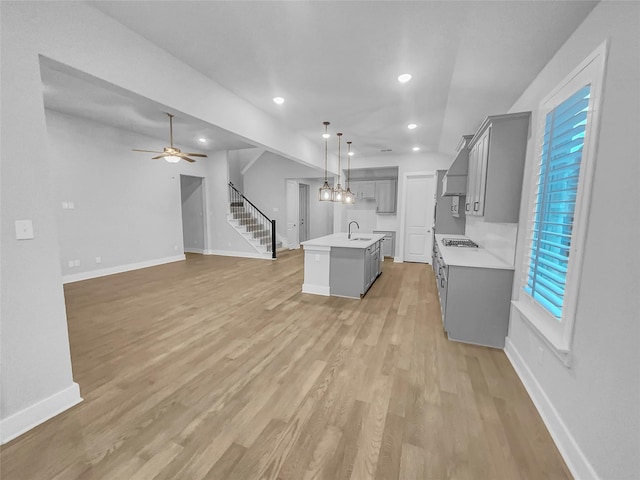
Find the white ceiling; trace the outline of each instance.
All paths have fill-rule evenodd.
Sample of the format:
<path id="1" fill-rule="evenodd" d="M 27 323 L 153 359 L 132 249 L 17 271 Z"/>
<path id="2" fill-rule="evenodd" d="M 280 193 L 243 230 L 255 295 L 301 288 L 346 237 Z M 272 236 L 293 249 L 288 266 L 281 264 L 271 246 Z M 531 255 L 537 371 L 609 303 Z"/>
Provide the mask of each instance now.
<path id="1" fill-rule="evenodd" d="M 391 149 L 393 154 L 409 153 L 414 145 L 425 151 L 453 152 L 461 134 L 472 134 L 486 116 L 505 112 L 597 3 L 584 1 L 522 1 L 293 1 L 97 1 L 89 3 L 303 135 L 320 144 L 323 120 L 331 121 L 331 132 L 344 131 L 343 140 L 353 140 L 353 150 L 360 156 L 384 155 L 380 150 Z M 85 98 L 84 112 L 101 105 L 100 118 L 129 119 L 132 130 L 137 122 L 148 122 L 163 109 L 128 107 L 120 103 L 92 102 Z M 82 90 L 78 84 L 72 94 L 67 79 L 57 83 L 55 96 L 73 95 Z M 396 76 L 409 71 L 414 78 L 405 85 L 398 84 Z M 274 96 L 283 96 L 286 102 L 279 107 L 271 101 Z M 419 124 L 413 132 L 405 128 L 408 123 Z M 64 109 L 67 101 L 57 101 L 58 108 Z M 240 145 L 247 147 L 246 139 L 237 139 Z"/>

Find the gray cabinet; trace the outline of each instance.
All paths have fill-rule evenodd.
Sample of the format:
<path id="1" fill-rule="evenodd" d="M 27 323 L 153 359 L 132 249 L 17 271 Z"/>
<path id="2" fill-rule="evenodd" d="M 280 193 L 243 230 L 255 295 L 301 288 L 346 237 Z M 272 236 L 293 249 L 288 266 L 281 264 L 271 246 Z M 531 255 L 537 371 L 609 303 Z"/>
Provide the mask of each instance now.
<path id="1" fill-rule="evenodd" d="M 514 113 L 487 117 L 469 144 L 467 191 L 465 206 L 465 213 L 469 216 L 483 216 L 486 222 L 509 223 L 518 223 L 527 139 L 529 130 L 530 112 Z"/>
<path id="2" fill-rule="evenodd" d="M 434 242 L 434 250 L 432 254 L 433 265 L 441 308 L 443 326 L 449 339 L 462 342 L 498 348 L 503 348 L 508 331 L 513 270 L 503 269 L 455 266 L 445 264 L 438 247 Z"/>
<path id="3" fill-rule="evenodd" d="M 382 239 L 381 248 L 380 260 L 383 261 L 385 257 L 395 257 L 395 231 L 388 231 L 374 230 L 373 233 L 378 234 L 383 234 L 386 236 Z"/>
<path id="4" fill-rule="evenodd" d="M 357 199 L 362 199 L 360 200 L 369 199 L 375 199 L 375 181 L 350 181 L 350 187 L 352 191 L 355 195 Z"/>
<path id="5" fill-rule="evenodd" d="M 355 195 L 357 200 L 365 201 L 370 200 L 375 200 L 376 208 L 376 213 L 381 214 L 395 214 L 397 209 L 397 179 L 391 179 L 359 180 L 352 180 L 350 183 L 350 188 Z"/>
<path id="6" fill-rule="evenodd" d="M 467 191 L 467 182 L 469 158 L 469 143 L 474 135 L 464 135 L 458 145 L 456 157 L 447 171 L 442 180 L 442 196 L 457 196 L 466 195 Z"/>
<path id="7" fill-rule="evenodd" d="M 443 187 L 442 180 L 447 171 L 443 170 L 436 170 L 436 190 L 435 199 L 436 203 L 435 208 L 434 229 L 434 233 L 441 234 L 465 234 L 465 219 L 464 215 L 460 216 L 456 216 L 452 215 L 452 197 L 447 197 L 441 196 Z M 466 197 L 459 197 L 463 199 Z"/>
<path id="8" fill-rule="evenodd" d="M 332 247 L 330 255 L 330 281 L 331 295 L 353 298 L 359 298 L 364 295 L 382 272 L 381 255 L 381 249 L 382 239 L 365 249 L 361 248 L 348 248 Z"/>
<path id="9" fill-rule="evenodd" d="M 396 213 L 397 188 L 397 184 L 396 180 L 375 180 L 376 212 L 380 214 L 391 214 Z"/>
<path id="10" fill-rule="evenodd" d="M 460 217 L 465 218 L 465 196 L 451 196 L 451 203 L 450 212 L 453 217 L 461 218 Z"/>

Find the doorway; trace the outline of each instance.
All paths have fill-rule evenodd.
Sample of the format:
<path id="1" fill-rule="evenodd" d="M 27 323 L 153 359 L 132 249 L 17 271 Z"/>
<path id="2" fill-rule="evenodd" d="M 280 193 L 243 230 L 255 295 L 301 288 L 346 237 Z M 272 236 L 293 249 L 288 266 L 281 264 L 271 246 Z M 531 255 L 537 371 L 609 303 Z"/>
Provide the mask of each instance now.
<path id="1" fill-rule="evenodd" d="M 309 185 L 301 183 L 299 185 L 299 207 L 298 211 L 299 215 L 299 242 L 309 240 Z"/>
<path id="2" fill-rule="evenodd" d="M 435 173 L 424 173 L 407 173 L 404 178 L 403 213 L 403 261 L 425 263 L 430 263 L 433 244 L 433 224 L 435 184 Z"/>
<path id="3" fill-rule="evenodd" d="M 180 175 L 182 213 L 183 245 L 185 253 L 198 253 L 203 254 L 205 250 L 205 207 L 203 185 L 203 178 L 185 175 Z"/>

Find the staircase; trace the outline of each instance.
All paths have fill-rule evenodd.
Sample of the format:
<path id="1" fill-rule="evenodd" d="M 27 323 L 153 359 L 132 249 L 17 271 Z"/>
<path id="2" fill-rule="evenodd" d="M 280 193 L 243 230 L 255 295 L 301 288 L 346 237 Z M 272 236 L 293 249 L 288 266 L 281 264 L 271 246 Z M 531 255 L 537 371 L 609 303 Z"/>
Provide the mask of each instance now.
<path id="1" fill-rule="evenodd" d="M 229 182 L 230 209 L 228 216 L 228 220 L 231 225 L 248 240 L 251 245 L 255 248 L 257 252 L 263 254 L 265 258 L 271 258 L 275 259 L 278 245 L 276 238 L 275 220 L 271 220 L 265 215 Z"/>

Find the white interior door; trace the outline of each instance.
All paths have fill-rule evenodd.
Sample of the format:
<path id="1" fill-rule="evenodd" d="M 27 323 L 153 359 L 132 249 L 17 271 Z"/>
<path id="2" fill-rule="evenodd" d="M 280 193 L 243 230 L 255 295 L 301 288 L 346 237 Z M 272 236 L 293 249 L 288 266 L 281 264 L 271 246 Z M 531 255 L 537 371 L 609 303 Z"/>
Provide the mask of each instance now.
<path id="1" fill-rule="evenodd" d="M 434 207 L 434 197 L 435 187 L 433 174 L 407 174 L 404 191 L 404 238 L 403 261 L 411 262 L 430 263 L 433 238 L 432 230 Z"/>
<path id="2" fill-rule="evenodd" d="M 291 180 L 286 180 L 286 187 L 287 209 L 287 238 L 288 248 L 299 248 L 299 243 L 298 219 L 299 217 L 299 189 L 298 182 Z"/>

